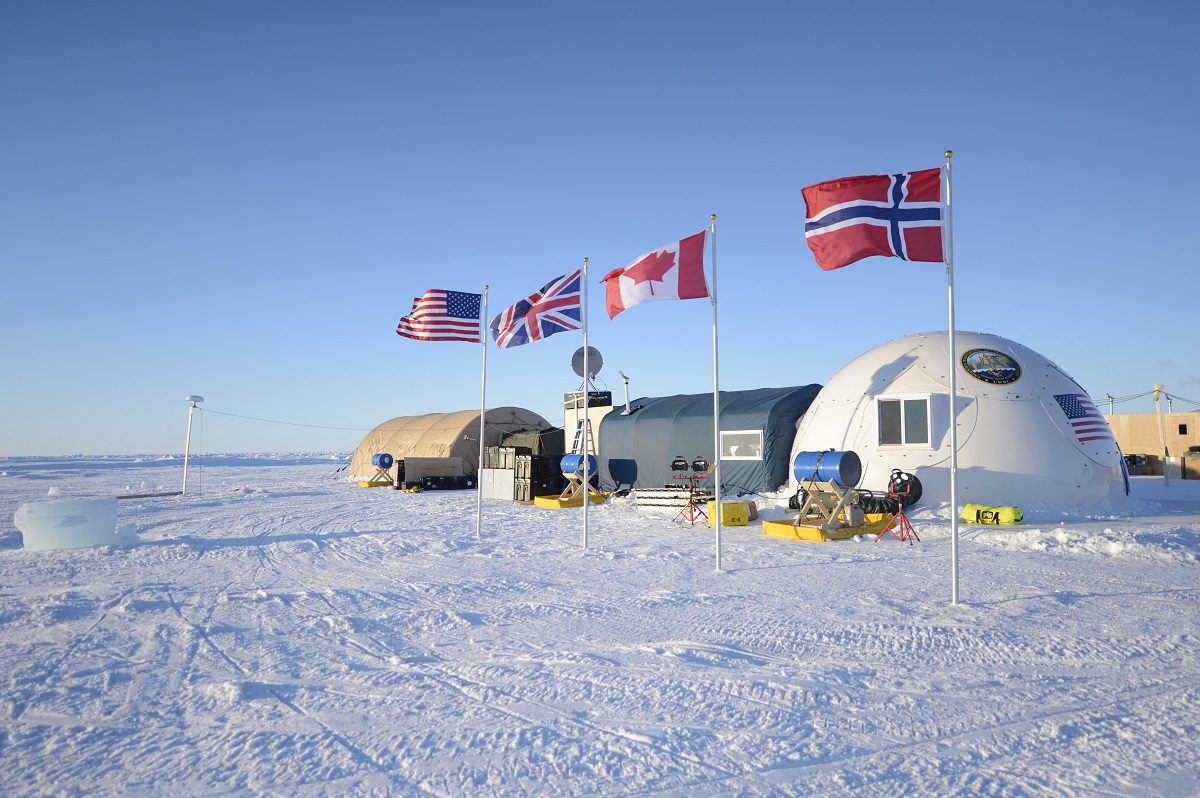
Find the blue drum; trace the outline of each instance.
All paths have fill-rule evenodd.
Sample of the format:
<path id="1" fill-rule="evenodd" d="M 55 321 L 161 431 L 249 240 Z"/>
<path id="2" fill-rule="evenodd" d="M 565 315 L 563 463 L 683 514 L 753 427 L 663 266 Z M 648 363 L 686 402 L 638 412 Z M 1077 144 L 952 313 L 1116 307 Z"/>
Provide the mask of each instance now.
<path id="1" fill-rule="evenodd" d="M 371 461 L 372 465 L 385 470 L 391 468 L 394 463 L 394 459 L 392 455 L 388 453 L 378 453 L 373 455 Z"/>
<path id="2" fill-rule="evenodd" d="M 817 481 L 834 483 L 843 487 L 853 487 L 857 485 L 862 475 L 861 461 L 854 451 L 823 451 L 821 452 L 799 452 L 794 459 L 794 474 L 797 480 L 801 482 L 811 479 Z"/>
<path id="3" fill-rule="evenodd" d="M 567 454 L 560 460 L 560 467 L 563 474 L 566 475 L 582 474 L 584 467 L 584 455 L 578 454 Z M 597 461 L 594 455 L 586 455 L 587 461 L 587 472 L 589 476 L 597 473 Z"/>

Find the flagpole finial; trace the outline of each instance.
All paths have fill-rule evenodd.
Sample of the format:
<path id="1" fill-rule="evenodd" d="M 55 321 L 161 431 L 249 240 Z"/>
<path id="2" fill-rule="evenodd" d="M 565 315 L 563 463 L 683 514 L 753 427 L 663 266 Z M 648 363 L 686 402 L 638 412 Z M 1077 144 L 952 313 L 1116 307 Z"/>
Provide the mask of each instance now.
<path id="1" fill-rule="evenodd" d="M 588 263 L 589 259 L 586 257 L 584 257 L 583 260 L 585 264 Z"/>
<path id="2" fill-rule="evenodd" d="M 710 215 L 711 222 L 712 221 L 716 222 L 715 221 L 717 218 L 716 213 Z"/>
<path id="3" fill-rule="evenodd" d="M 945 156 L 947 160 L 951 159 L 954 153 L 950 150 L 946 150 L 948 151 L 945 151 Z"/>

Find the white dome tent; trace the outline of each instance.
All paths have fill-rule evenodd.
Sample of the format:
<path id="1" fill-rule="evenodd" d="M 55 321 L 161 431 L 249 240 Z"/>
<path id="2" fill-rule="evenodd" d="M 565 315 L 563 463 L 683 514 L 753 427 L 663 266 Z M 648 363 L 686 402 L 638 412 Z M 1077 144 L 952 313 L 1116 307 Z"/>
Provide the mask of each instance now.
<path id="1" fill-rule="evenodd" d="M 1128 491 L 1121 452 L 1106 422 L 1079 385 L 1051 361 L 1023 345 L 996 335 L 956 331 L 958 469 L 956 479 L 960 503 L 1011 505 L 1038 503 L 1073 505 L 1124 498 Z M 865 353 L 841 369 L 820 392 L 799 424 L 792 452 L 822 450 L 855 451 L 864 466 L 860 487 L 885 493 L 892 468 L 915 474 L 922 483 L 924 502 L 950 502 L 949 365 L 947 332 L 933 332 L 896 339 Z"/>

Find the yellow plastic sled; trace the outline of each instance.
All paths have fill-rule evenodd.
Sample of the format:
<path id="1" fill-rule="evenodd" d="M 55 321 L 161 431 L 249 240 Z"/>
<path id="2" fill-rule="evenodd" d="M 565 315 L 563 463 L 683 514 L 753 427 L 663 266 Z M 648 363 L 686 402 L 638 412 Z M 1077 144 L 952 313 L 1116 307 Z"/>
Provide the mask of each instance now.
<path id="1" fill-rule="evenodd" d="M 534 498 L 533 502 L 535 506 L 554 508 L 583 507 L 583 501 L 581 496 L 574 497 L 565 499 L 560 496 L 540 496 Z M 611 495 L 611 493 L 589 493 L 589 499 L 592 504 L 603 504 Z"/>
<path id="2" fill-rule="evenodd" d="M 821 527 L 799 525 L 794 522 L 780 521 L 763 521 L 763 534 L 788 539 L 822 542 L 832 540 L 847 540 L 857 536 L 878 535 L 893 519 L 893 514 L 870 514 L 866 515 L 867 523 L 856 527 L 846 527 L 830 530 Z"/>

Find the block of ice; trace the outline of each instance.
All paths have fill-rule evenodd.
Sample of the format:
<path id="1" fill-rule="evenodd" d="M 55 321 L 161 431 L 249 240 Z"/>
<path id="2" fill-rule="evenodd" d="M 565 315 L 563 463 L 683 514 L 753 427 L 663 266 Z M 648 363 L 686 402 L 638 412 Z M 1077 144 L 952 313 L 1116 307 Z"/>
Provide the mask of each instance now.
<path id="1" fill-rule="evenodd" d="M 23 504 L 15 511 L 14 522 L 23 535 L 24 548 L 30 550 L 52 550 L 115 544 L 117 499 L 111 497 L 96 499 L 63 499 Z"/>

